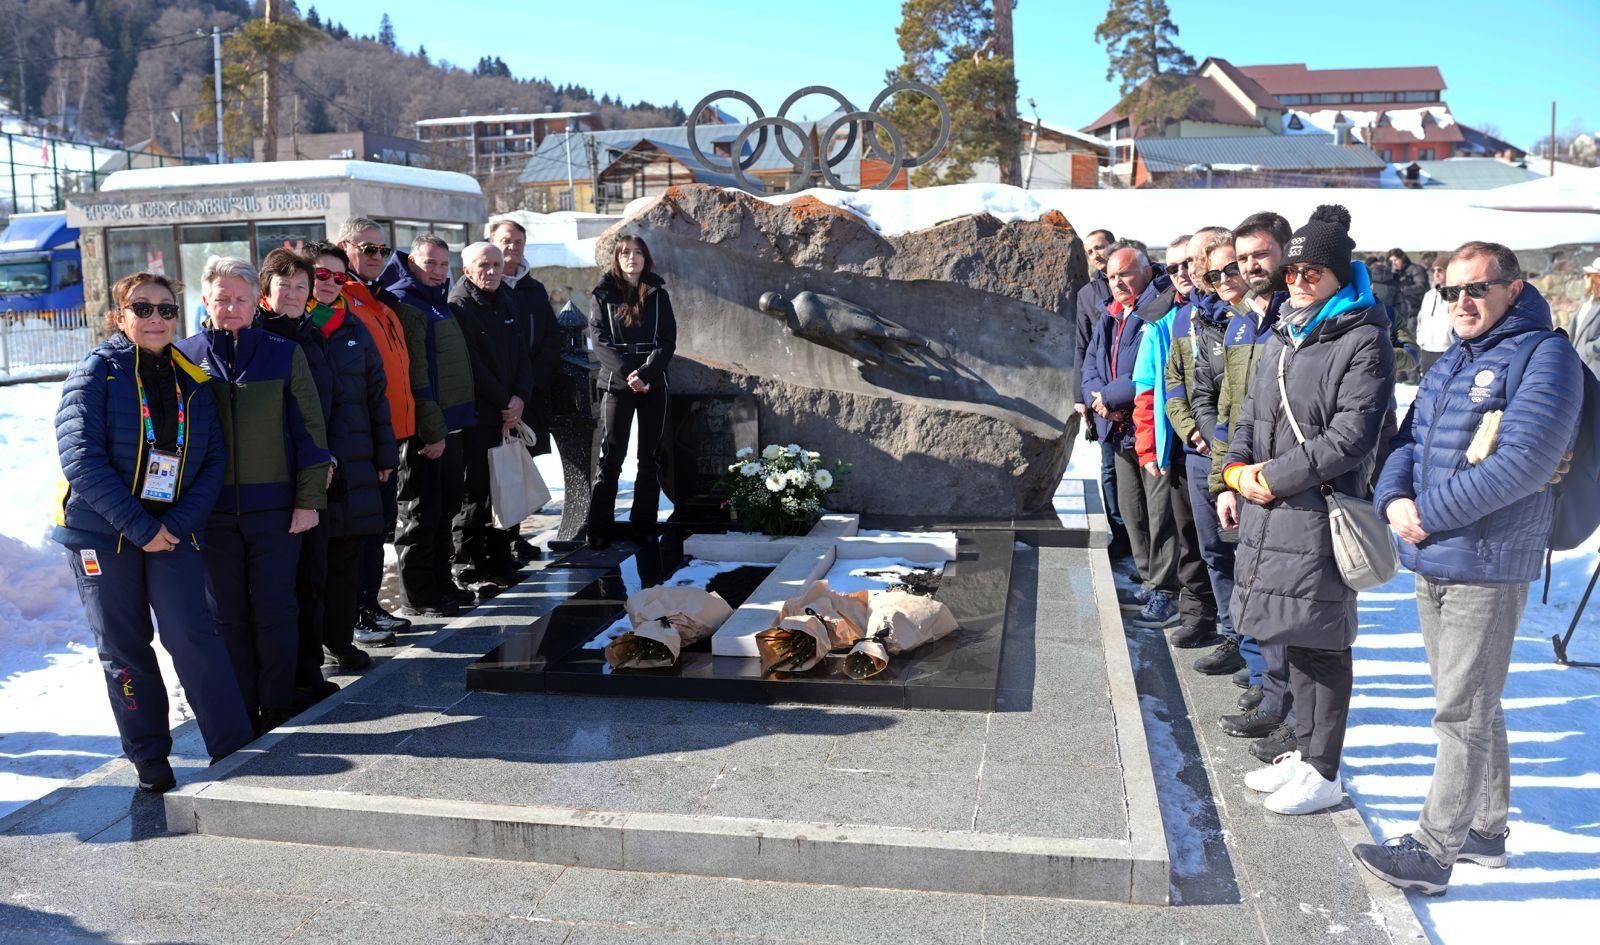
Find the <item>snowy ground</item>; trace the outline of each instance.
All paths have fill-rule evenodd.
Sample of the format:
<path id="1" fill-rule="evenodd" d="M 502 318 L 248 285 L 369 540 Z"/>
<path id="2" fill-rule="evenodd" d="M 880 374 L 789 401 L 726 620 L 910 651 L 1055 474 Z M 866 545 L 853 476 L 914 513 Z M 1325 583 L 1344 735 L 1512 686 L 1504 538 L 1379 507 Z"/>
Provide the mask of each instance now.
<path id="1" fill-rule="evenodd" d="M 1556 556 L 1549 605 L 1540 605 L 1536 585 L 1519 634 L 1505 700 L 1513 764 L 1512 861 L 1498 872 L 1467 865 L 1457 869 L 1447 898 L 1413 901 L 1435 941 L 1455 945 L 1495 945 L 1542 928 L 1572 930 L 1600 925 L 1600 670 L 1559 667 L 1553 662 L 1549 636 L 1564 631 L 1596 562 L 1600 534 L 1582 551 Z M 120 752 L 102 681 L 63 554 L 46 536 L 59 475 L 52 436 L 58 384 L 26 384 L 0 388 L 0 477 L 8 500 L 0 506 L 0 816 L 116 756 Z M 1344 762 L 1351 795 L 1380 840 L 1412 829 L 1432 772 L 1431 690 L 1408 573 L 1395 581 L 1362 597 L 1362 631 L 1356 645 L 1356 684 Z M 1600 661 L 1600 601 L 1594 601 L 1573 642 L 1572 659 Z M 1079 440 L 1065 478 L 1098 480 L 1098 449 Z M 538 463 L 558 506 L 562 497 L 559 461 L 552 454 Z M 174 723 L 185 717 L 187 705 L 174 699 Z M 631 494 L 624 488 L 618 514 L 624 517 Z M 633 479 L 630 459 L 623 478 Z"/>

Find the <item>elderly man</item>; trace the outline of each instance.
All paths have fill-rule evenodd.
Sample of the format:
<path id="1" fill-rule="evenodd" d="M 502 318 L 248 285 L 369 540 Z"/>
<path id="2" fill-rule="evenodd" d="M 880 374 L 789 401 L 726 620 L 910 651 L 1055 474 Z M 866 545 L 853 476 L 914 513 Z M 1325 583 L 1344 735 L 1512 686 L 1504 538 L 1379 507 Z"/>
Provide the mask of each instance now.
<path id="1" fill-rule="evenodd" d="M 480 586 L 479 594 L 496 590 L 482 585 L 510 585 L 520 579 L 511 548 L 511 533 L 494 527 L 492 520 L 488 451 L 501 444 L 505 435 L 518 428 L 533 390 L 533 374 L 526 320 L 518 317 L 511 293 L 502 281 L 503 254 L 494 244 L 479 241 L 462 250 L 463 274 L 450 291 L 449 304 L 459 323 L 472 359 L 477 422 L 465 432 L 465 497 L 452 528 L 458 581 L 468 586 Z"/>
<path id="2" fill-rule="evenodd" d="M 462 605 L 474 603 L 476 595 L 457 586 L 451 577 L 451 521 L 462 501 L 464 448 L 462 431 L 476 424 L 472 369 L 464 338 L 448 304 L 450 258 L 447 242 L 435 234 L 427 233 L 415 237 L 409 254 L 395 250 L 377 280 L 403 304 L 417 309 L 426 319 L 423 343 L 428 372 L 424 399 L 437 404 L 444 439 L 424 442 L 431 433 L 419 423 L 419 433 L 406 443 L 401 460 L 399 492 L 400 523 L 395 542 L 399 560 L 400 591 L 403 605 L 414 616 L 441 617 L 454 616 Z"/>
<path id="3" fill-rule="evenodd" d="M 1091 272 L 1091 279 L 1079 289 L 1075 298 L 1076 320 L 1075 358 L 1074 363 L 1080 388 L 1088 348 L 1095 328 L 1103 316 L 1104 306 L 1110 299 L 1110 291 L 1105 276 L 1107 255 L 1116 238 L 1108 229 L 1096 229 L 1085 236 L 1084 245 Z M 1113 460 L 1114 452 L 1109 442 L 1101 440 L 1102 459 L 1101 474 L 1102 497 L 1112 535 L 1110 554 L 1114 559 L 1129 555 L 1127 534 L 1118 508 Z M 1096 425 L 1086 403 L 1078 402 L 1074 406 L 1084 424 L 1086 437 L 1095 437 Z"/>
<path id="4" fill-rule="evenodd" d="M 502 251 L 502 285 L 529 340 L 529 352 L 532 362 L 531 396 L 524 409 L 524 421 L 538 437 L 538 444 L 531 450 L 534 455 L 548 454 L 553 386 L 559 372 L 561 339 L 557 318 L 544 285 L 531 275 L 531 267 L 525 258 L 526 230 L 512 219 L 491 220 L 486 227 L 486 239 Z M 513 536 L 513 550 L 519 561 L 537 560 L 540 556 L 539 550 L 518 536 Z"/>
<path id="5" fill-rule="evenodd" d="M 1373 501 L 1396 535 L 1403 563 L 1416 574 L 1417 611 L 1435 693 L 1436 767 L 1416 830 L 1385 845 L 1358 844 L 1353 853 L 1371 872 L 1397 886 L 1435 896 L 1445 892 L 1457 860 L 1493 867 L 1504 866 L 1511 777 L 1501 697 L 1528 588 L 1540 571 L 1555 512 L 1551 483 L 1574 443 L 1584 395 L 1584 377 L 1575 350 L 1553 331 L 1549 305 L 1523 276 L 1515 253 L 1498 243 L 1468 242 L 1450 256 L 1442 291 L 1458 341 L 1425 376 L 1378 481 Z M 1512 383 L 1518 361 L 1525 363 L 1518 382 Z"/>
<path id="6" fill-rule="evenodd" d="M 1113 444 L 1117 493 L 1137 571 L 1147 598 L 1136 619 L 1140 626 L 1167 627 L 1179 619 L 1172 598 L 1177 592 L 1176 543 L 1161 478 L 1143 471 L 1136 448 L 1133 412 L 1135 397 L 1133 375 L 1145 323 L 1159 320 L 1172 309 L 1175 292 L 1166 273 L 1155 273 L 1144 252 L 1132 246 L 1118 243 L 1108 257 L 1107 278 L 1112 297 L 1105 305 L 1085 356 L 1081 396 L 1092 411 L 1100 440 Z"/>

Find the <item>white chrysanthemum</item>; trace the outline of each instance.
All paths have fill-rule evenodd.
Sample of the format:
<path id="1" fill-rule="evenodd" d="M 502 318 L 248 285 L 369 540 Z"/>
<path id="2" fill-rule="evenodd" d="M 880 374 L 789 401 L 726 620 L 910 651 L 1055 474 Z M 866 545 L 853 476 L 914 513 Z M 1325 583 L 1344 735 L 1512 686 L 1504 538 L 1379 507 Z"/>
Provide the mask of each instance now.
<path id="1" fill-rule="evenodd" d="M 755 453 L 754 449 L 750 447 L 743 447 L 736 451 L 736 458 L 743 460 L 753 457 Z"/>
<path id="2" fill-rule="evenodd" d="M 770 491 L 776 493 L 783 490 L 786 481 L 783 475 L 779 473 L 772 473 L 767 476 L 765 482 L 766 488 Z"/>
<path id="3" fill-rule="evenodd" d="M 827 469 L 818 469 L 814 474 L 813 478 L 817 486 L 825 490 L 831 488 L 834 482 L 832 474 Z"/>
<path id="4" fill-rule="evenodd" d="M 804 470 L 796 468 L 790 470 L 785 474 L 788 481 L 796 485 L 802 485 L 806 483 L 810 477 Z"/>
<path id="5" fill-rule="evenodd" d="M 783 447 L 775 444 L 771 444 L 764 448 L 762 452 L 763 459 L 770 461 L 778 458 L 783 455 L 785 451 Z"/>
<path id="6" fill-rule="evenodd" d="M 737 467 L 741 475 L 748 477 L 754 477 L 760 474 L 761 468 L 759 463 L 749 462 Z"/>
<path id="7" fill-rule="evenodd" d="M 797 444 L 791 442 L 786 448 L 787 453 L 792 456 L 799 456 L 805 451 Z"/>
<path id="8" fill-rule="evenodd" d="M 820 461 L 821 457 L 821 453 L 814 451 L 809 451 L 805 454 L 807 459 L 807 460 L 813 463 Z"/>

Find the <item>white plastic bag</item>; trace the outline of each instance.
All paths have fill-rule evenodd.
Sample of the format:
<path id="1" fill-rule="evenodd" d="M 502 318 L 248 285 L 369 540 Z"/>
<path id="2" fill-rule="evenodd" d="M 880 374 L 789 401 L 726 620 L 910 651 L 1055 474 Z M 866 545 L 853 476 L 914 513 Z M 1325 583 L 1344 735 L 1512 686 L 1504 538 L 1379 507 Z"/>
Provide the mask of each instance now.
<path id="1" fill-rule="evenodd" d="M 517 429 L 505 437 L 501 445 L 488 450 L 491 502 L 494 528 L 513 529 L 549 502 L 551 496 L 528 450 L 537 440 L 536 434 L 525 424 L 519 424 Z"/>

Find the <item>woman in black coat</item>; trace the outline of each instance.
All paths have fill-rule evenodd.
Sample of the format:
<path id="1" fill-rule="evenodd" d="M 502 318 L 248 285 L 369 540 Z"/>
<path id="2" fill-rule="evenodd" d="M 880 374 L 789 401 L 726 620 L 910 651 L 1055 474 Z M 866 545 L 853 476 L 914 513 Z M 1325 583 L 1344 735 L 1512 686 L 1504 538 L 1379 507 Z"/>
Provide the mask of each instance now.
<path id="1" fill-rule="evenodd" d="M 675 349 L 676 325 L 670 299 L 663 280 L 654 272 L 649 249 L 641 237 L 622 236 L 614 246 L 610 268 L 593 291 L 595 305 L 589 317 L 594 352 L 601 365 L 600 375 L 602 440 L 598 474 L 592 490 L 586 533 L 590 547 L 603 547 L 611 538 L 618 485 L 631 422 L 638 420 L 637 476 L 629 519 L 634 536 L 644 541 L 655 534 L 660 489 L 659 478 L 669 406 L 667 370 Z"/>
<path id="2" fill-rule="evenodd" d="M 1231 430 L 1223 480 L 1247 501 L 1240 514 L 1232 613 L 1237 629 L 1267 644 L 1286 646 L 1296 719 L 1297 749 L 1245 777 L 1248 786 L 1268 794 L 1266 808 L 1284 814 L 1309 814 L 1339 804 L 1343 795 L 1339 766 L 1352 683 L 1351 647 L 1358 628 L 1356 592 L 1344 583 L 1333 555 L 1325 487 L 1347 495 L 1369 498 L 1376 451 L 1394 387 L 1395 360 L 1387 316 L 1374 300 L 1366 266 L 1352 262 L 1348 211 L 1323 205 L 1291 239 L 1282 272 L 1290 292 L 1277 328 L 1265 345 L 1243 414 Z M 1291 410 L 1306 439 L 1300 444 L 1280 396 L 1280 371 Z"/>

